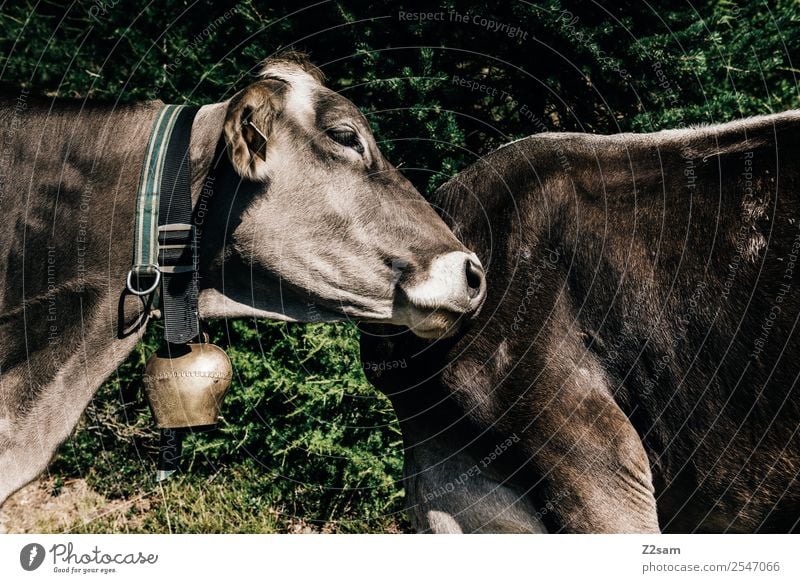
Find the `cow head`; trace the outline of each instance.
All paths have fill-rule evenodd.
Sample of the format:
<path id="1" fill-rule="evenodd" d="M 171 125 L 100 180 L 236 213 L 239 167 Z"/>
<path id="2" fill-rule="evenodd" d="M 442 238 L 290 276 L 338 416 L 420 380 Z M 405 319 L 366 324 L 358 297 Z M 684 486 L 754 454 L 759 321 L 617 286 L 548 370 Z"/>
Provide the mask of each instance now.
<path id="1" fill-rule="evenodd" d="M 267 61 L 258 80 L 228 101 L 223 131 L 228 153 L 228 170 L 219 173 L 212 213 L 204 221 L 202 233 L 204 263 L 200 307 L 203 315 L 230 317 L 253 316 L 294 321 L 328 321 L 348 319 L 404 325 L 422 337 L 435 338 L 453 334 L 460 319 L 474 315 L 483 302 L 486 289 L 481 261 L 460 242 L 412 185 L 381 154 L 366 119 L 350 101 L 323 86 L 320 72 L 304 59 L 295 55 Z"/>

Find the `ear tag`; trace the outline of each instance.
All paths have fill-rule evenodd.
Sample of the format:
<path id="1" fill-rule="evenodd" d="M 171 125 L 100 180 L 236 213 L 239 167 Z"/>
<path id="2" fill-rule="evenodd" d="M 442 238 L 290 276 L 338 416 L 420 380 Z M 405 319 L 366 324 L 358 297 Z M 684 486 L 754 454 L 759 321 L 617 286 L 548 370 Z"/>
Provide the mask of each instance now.
<path id="1" fill-rule="evenodd" d="M 245 120 L 241 123 L 243 127 L 248 126 L 253 129 L 253 130 L 259 139 L 252 142 L 251 148 L 262 160 L 266 161 L 266 151 L 268 140 L 267 136 L 250 120 Z"/>

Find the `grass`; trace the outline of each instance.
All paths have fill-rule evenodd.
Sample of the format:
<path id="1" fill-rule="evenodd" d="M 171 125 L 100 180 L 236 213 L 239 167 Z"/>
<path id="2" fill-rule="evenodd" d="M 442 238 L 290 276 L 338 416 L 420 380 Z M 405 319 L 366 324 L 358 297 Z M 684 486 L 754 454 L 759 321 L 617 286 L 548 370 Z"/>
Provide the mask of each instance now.
<path id="1" fill-rule="evenodd" d="M 223 406 L 222 419 L 216 431 L 187 436 L 184 445 L 183 472 L 160 486 L 154 483 L 158 436 L 139 383 L 145 360 L 160 341 L 160 330 L 151 330 L 141 345 L 98 392 L 71 438 L 63 445 L 48 471 L 50 496 L 60 497 L 62 485 L 84 481 L 94 498 L 89 510 L 75 503 L 71 518 L 62 515 L 51 525 L 44 516 L 38 531 L 89 533 L 128 532 L 136 533 L 205 532 L 254 533 L 291 532 L 394 532 L 408 528 L 403 516 L 402 459 L 400 430 L 388 400 L 368 385 L 361 369 L 355 328 L 344 324 L 303 326 L 261 322 L 235 322 L 212 329 L 213 341 L 225 347 L 234 364 L 235 380 Z"/>

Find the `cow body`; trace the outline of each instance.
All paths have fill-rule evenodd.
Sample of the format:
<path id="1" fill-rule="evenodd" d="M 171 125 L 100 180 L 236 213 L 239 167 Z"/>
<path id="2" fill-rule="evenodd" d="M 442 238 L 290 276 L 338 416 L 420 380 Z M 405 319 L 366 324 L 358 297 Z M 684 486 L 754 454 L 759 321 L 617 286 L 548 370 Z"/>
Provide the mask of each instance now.
<path id="1" fill-rule="evenodd" d="M 23 116 L 11 102 L 2 107 L 2 126 L 15 132 L 4 145 L 3 184 L 0 212 L 5 219 L 0 227 L 0 242 L 5 254 L 0 272 L 0 347 L 0 387 L 2 395 L 0 419 L 0 499 L 36 476 L 59 443 L 68 436 L 97 387 L 130 352 L 141 334 L 141 329 L 126 337 L 118 333 L 120 289 L 116 278 L 125 277 L 130 261 L 130 248 L 116 242 L 133 241 L 134 211 L 130 193 L 135 191 L 149 131 L 148 121 L 155 115 L 156 107 L 119 108 L 111 117 L 72 109 L 36 116 L 37 103 L 27 103 Z M 128 302 L 128 322 L 138 315 L 138 302 Z M 21 139 L 33 135 L 40 139 Z"/>
<path id="2" fill-rule="evenodd" d="M 455 338 L 428 343 L 392 327 L 366 327 L 362 339 L 363 362 L 403 361 L 407 366 L 384 371 L 367 368 L 371 382 L 390 396 L 400 419 L 406 448 L 405 480 L 410 514 L 418 530 L 440 532 L 508 531 L 603 532 L 787 532 L 796 529 L 800 513 L 800 401 L 797 397 L 800 300 L 800 111 L 715 126 L 637 135 L 545 134 L 510 143 L 475 163 L 439 189 L 430 200 L 461 239 L 488 266 L 489 296 L 475 325 Z"/>

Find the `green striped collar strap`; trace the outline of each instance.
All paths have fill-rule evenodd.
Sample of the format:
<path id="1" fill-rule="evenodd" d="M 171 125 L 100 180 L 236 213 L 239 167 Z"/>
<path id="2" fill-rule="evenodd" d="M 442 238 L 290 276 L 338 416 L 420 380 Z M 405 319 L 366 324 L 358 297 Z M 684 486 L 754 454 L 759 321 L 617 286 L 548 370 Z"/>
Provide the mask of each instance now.
<path id="1" fill-rule="evenodd" d="M 137 295 L 147 295 L 157 288 L 160 278 L 158 263 L 158 217 L 161 182 L 168 146 L 176 120 L 180 112 L 185 106 L 179 105 L 165 105 L 158 113 L 152 128 L 140 177 L 137 196 L 136 221 L 134 240 L 134 263 L 128 275 L 128 290 Z M 154 278 L 153 283 L 143 290 L 138 286 L 139 277 Z M 135 286 L 132 278 L 136 279 Z"/>

